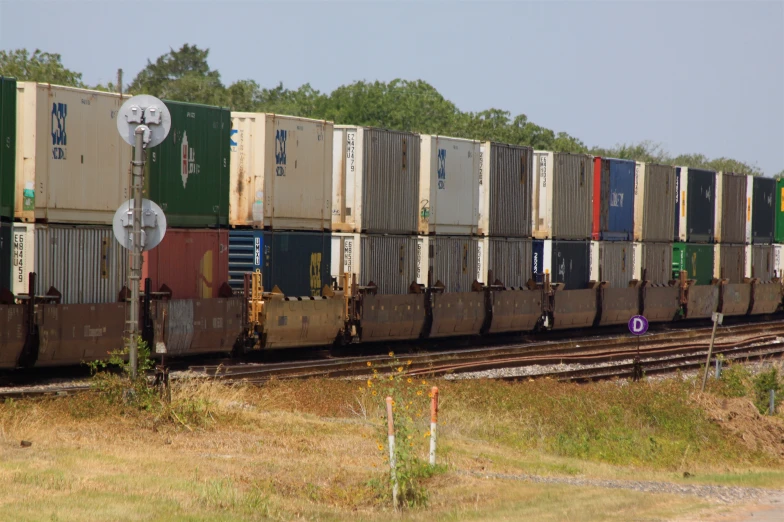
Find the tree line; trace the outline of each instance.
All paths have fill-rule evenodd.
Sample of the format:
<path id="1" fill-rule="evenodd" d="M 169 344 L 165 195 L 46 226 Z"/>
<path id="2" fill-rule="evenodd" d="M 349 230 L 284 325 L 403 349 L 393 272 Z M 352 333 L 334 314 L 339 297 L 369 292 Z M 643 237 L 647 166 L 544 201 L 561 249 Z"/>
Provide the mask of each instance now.
<path id="1" fill-rule="evenodd" d="M 537 149 L 577 153 L 589 153 L 594 155 L 755 175 L 763 174 L 758 166 L 725 157 L 709 158 L 702 154 L 671 155 L 655 142 L 647 141 L 610 147 L 589 147 L 579 139 L 565 132 L 557 132 L 529 121 L 525 113 L 514 116 L 508 111 L 492 108 L 478 112 L 464 112 L 425 81 L 396 79 L 389 82 L 358 81 L 338 87 L 330 93 L 323 93 L 306 84 L 292 90 L 279 83 L 272 88 L 262 87 L 253 79 L 239 80 L 226 87 L 218 71 L 210 68 L 208 63 L 209 49 L 201 49 L 194 45 L 185 44 L 179 49 L 170 51 L 147 64 L 123 90 L 135 94 L 150 94 L 161 98 L 228 107 L 235 111 L 266 112 L 329 120 L 339 124 L 351 124 L 430 134 L 437 134 L 531 146 Z M 10 51 L 0 51 L 0 75 L 15 77 L 21 81 L 34 81 L 117 92 L 118 86 L 111 83 L 87 86 L 83 81 L 81 73 L 65 68 L 59 54 L 18 49 Z"/>

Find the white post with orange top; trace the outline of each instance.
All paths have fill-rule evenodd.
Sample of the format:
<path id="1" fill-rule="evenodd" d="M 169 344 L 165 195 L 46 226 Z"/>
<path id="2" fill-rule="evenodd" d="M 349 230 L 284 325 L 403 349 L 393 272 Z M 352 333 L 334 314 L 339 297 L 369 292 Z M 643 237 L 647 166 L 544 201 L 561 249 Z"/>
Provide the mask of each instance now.
<path id="1" fill-rule="evenodd" d="M 435 465 L 436 459 L 436 434 L 438 410 L 438 387 L 433 387 L 431 391 L 431 416 L 430 439 L 430 450 L 429 459 L 430 465 Z"/>
<path id="2" fill-rule="evenodd" d="M 399 490 L 396 471 L 395 442 L 395 437 L 393 417 L 393 399 L 389 395 L 386 399 L 388 423 L 389 458 L 390 462 L 393 501 L 393 505 L 395 509 L 398 507 L 398 492 Z"/>

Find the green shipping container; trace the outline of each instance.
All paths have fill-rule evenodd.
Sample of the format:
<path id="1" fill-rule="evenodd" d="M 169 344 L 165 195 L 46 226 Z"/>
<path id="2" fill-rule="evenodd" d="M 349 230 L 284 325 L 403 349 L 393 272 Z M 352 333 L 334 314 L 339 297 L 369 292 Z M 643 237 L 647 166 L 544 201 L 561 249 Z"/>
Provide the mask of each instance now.
<path id="1" fill-rule="evenodd" d="M 145 197 L 157 203 L 165 212 L 168 226 L 195 228 L 227 226 L 229 209 L 229 164 L 231 119 L 229 110 L 217 107 L 164 100 L 171 114 L 172 125 L 169 134 L 162 144 L 147 151 L 147 171 L 145 177 Z"/>
<path id="2" fill-rule="evenodd" d="M 713 278 L 714 272 L 714 245 L 684 243 L 681 242 L 673 244 L 673 279 L 679 279 L 681 271 L 685 270 L 687 274 L 688 279 L 696 279 L 696 284 L 701 285 L 710 285 Z"/>
<path id="3" fill-rule="evenodd" d="M 778 178 L 776 188 L 775 220 L 775 237 L 774 241 L 777 243 L 784 243 L 784 196 L 784 178 Z"/>
<path id="4" fill-rule="evenodd" d="M 0 220 L 12 221 L 14 214 L 15 176 L 16 142 L 16 80 L 11 78 L 0 77 Z"/>

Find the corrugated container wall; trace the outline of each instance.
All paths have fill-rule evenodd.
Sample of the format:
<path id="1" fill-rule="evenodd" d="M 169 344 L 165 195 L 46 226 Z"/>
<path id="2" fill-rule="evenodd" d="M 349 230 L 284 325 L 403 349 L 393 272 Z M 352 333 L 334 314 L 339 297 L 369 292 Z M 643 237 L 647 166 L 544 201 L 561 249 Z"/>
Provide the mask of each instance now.
<path id="1" fill-rule="evenodd" d="M 676 176 L 674 167 L 641 162 L 637 162 L 635 172 L 634 237 L 635 241 L 672 242 L 674 226 L 674 215 L 676 211 Z"/>
<path id="2" fill-rule="evenodd" d="M 420 173 L 420 136 L 413 133 L 358 127 L 336 126 L 334 132 L 332 162 L 332 227 L 333 231 L 397 234 L 416 234 L 418 225 Z"/>
<path id="3" fill-rule="evenodd" d="M 672 265 L 673 279 L 679 279 L 681 271 L 686 270 L 688 279 L 695 279 L 697 285 L 710 285 L 713 278 L 714 268 L 714 245 L 694 244 L 678 242 L 673 244 L 673 252 Z"/>
<path id="4" fill-rule="evenodd" d="M 468 292 L 472 290 L 472 283 L 478 279 L 478 247 L 479 239 L 470 237 L 420 236 L 421 246 L 418 250 L 421 254 L 418 263 L 418 281 L 427 284 L 428 278 L 428 271 L 432 269 L 432 284 L 436 285 L 439 281 L 443 284 L 446 292 Z"/>
<path id="5" fill-rule="evenodd" d="M 12 292 L 11 276 L 12 278 L 12 266 L 13 244 L 12 237 L 13 225 L 9 222 L 0 222 L 0 290 L 6 289 Z"/>
<path id="6" fill-rule="evenodd" d="M 376 235 L 352 233 L 332 233 L 332 254 L 331 273 L 340 286 L 344 286 L 342 278 L 344 273 L 357 274 L 357 283 L 363 287 L 374 283 L 380 294 L 408 294 L 412 284 L 417 282 L 417 267 L 420 244 L 417 236 L 389 235 Z"/>
<path id="7" fill-rule="evenodd" d="M 714 250 L 714 266 L 713 277 L 720 279 L 727 279 L 731 284 L 742 283 L 747 274 L 746 259 L 746 249 L 744 244 L 716 244 Z"/>
<path id="8" fill-rule="evenodd" d="M 564 289 L 573 290 L 586 288 L 590 280 L 591 270 L 590 261 L 590 241 L 534 240 L 532 246 L 532 276 L 536 282 L 543 282 L 545 273 L 550 273 L 552 283 L 565 283 Z"/>
<path id="9" fill-rule="evenodd" d="M 479 243 L 478 260 L 479 258 L 478 281 L 488 285 L 499 283 L 508 288 L 525 286 L 532 277 L 532 240 L 521 238 L 504 238 L 484 237 Z"/>
<path id="10" fill-rule="evenodd" d="M 772 243 L 774 238 L 775 214 L 775 204 L 776 180 L 772 178 L 753 177 L 753 186 L 751 218 L 752 224 L 751 243 L 769 244 Z"/>
<path id="11" fill-rule="evenodd" d="M 774 210 L 775 212 L 775 243 L 784 243 L 784 178 L 776 178 L 776 201 Z"/>
<path id="12" fill-rule="evenodd" d="M 16 106 L 17 88 L 16 80 L 0 76 L 0 220 L 12 221 L 14 216 L 16 144 L 16 116 L 17 110 Z"/>
<path id="13" fill-rule="evenodd" d="M 676 195 L 675 230 L 675 241 L 685 241 L 699 243 L 710 243 L 714 242 L 715 224 L 715 211 L 716 185 L 715 172 L 711 171 L 680 167 L 676 167 L 676 183 L 677 191 Z"/>
<path id="14" fill-rule="evenodd" d="M 309 232 L 305 231 L 292 232 L 288 231 L 240 230 L 229 231 L 229 251 L 228 256 L 230 284 L 234 290 L 239 291 L 243 288 L 244 273 L 260 270 L 265 291 L 271 291 L 276 285 L 286 296 L 321 296 L 324 285 L 331 285 L 330 273 L 331 249 L 330 234 L 322 231 Z"/>
<path id="15" fill-rule="evenodd" d="M 232 112 L 231 159 L 230 221 L 232 225 L 283 230 L 300 230 L 317 231 L 330 230 L 332 206 L 333 126 L 332 122 L 271 114 Z"/>
<path id="16" fill-rule="evenodd" d="M 42 221 L 54 223 L 111 224 L 115 212 L 122 202 L 129 200 L 131 148 L 118 134 L 116 118 L 124 99 L 118 94 L 29 82 L 18 82 L 17 87 L 15 213 L 17 219 L 25 222 Z"/>
<path id="17" fill-rule="evenodd" d="M 145 178 L 145 196 L 158 204 L 165 211 L 168 227 L 211 227 L 228 225 L 229 201 L 229 152 L 231 124 L 229 109 L 179 102 L 165 101 L 171 115 L 172 122 L 170 131 L 163 143 L 147 152 L 147 172 Z"/>
<path id="18" fill-rule="evenodd" d="M 37 273 L 36 292 L 44 295 L 52 286 L 62 294 L 61 304 L 84 304 L 118 302 L 120 290 L 127 284 L 128 251 L 117 242 L 111 226 L 76 226 L 15 223 L 13 230 L 13 255 L 12 290 L 14 294 L 28 293 L 28 274 L 33 271 Z"/>
<path id="19" fill-rule="evenodd" d="M 745 175 L 718 172 L 716 178 L 715 217 L 716 221 L 715 232 L 715 242 L 742 244 L 746 242 L 747 190 L 747 180 Z"/>
<path id="20" fill-rule="evenodd" d="M 590 280 L 601 282 L 607 282 L 611 288 L 625 288 L 629 286 L 629 282 L 634 279 L 634 251 L 632 242 L 622 241 L 615 242 L 605 241 L 592 241 L 590 249 L 591 257 L 591 271 Z"/>
<path id="21" fill-rule="evenodd" d="M 178 229 L 170 228 L 166 232 L 163 240 L 157 247 L 145 253 L 142 268 L 143 278 L 150 278 L 153 291 L 158 291 L 164 284 L 172 291 L 172 299 L 218 298 L 220 287 L 228 281 L 228 230 L 192 229 Z"/>
<path id="22" fill-rule="evenodd" d="M 758 279 L 762 281 L 769 281 L 775 277 L 777 268 L 776 263 L 776 247 L 773 245 L 747 245 L 747 263 L 751 266 L 747 266 L 747 276 Z"/>
<path id="23" fill-rule="evenodd" d="M 535 151 L 534 164 L 537 174 L 537 181 L 534 185 L 532 208 L 533 237 L 540 239 L 552 238 L 557 239 L 590 239 L 592 231 L 593 170 L 590 156 L 581 154 L 555 153 L 543 151 Z"/>
<path id="24" fill-rule="evenodd" d="M 469 235 L 478 233 L 479 180 L 480 164 L 479 158 L 480 143 L 476 141 L 438 136 L 421 136 L 419 210 L 419 233 L 424 234 L 442 234 Z"/>
<path id="25" fill-rule="evenodd" d="M 533 149 L 529 147 L 486 142 L 480 148 L 479 207 L 479 234 L 501 237 L 531 237 L 531 204 L 534 173 L 533 164 Z"/>
<path id="26" fill-rule="evenodd" d="M 619 241 L 629 241 L 633 238 L 634 220 L 635 161 L 603 158 L 594 157 L 593 229 L 592 236 L 594 240 Z"/>
<path id="27" fill-rule="evenodd" d="M 634 279 L 641 281 L 646 280 L 653 284 L 661 285 L 666 284 L 672 279 L 672 268 L 673 252 L 672 243 L 668 242 L 634 242 Z"/>

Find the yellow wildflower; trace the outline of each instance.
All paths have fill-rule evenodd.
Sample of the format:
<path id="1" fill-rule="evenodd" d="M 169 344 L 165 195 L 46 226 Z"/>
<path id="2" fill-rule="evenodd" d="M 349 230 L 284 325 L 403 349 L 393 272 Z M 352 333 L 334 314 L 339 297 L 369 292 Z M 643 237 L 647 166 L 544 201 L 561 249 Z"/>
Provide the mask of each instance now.
<path id="1" fill-rule="evenodd" d="M 406 364 L 409 365 L 413 364 L 412 363 L 412 360 L 408 360 Z"/>
<path id="2" fill-rule="evenodd" d="M 424 433 L 424 437 L 428 437 L 432 434 L 430 433 L 432 432 L 428 431 Z"/>
<path id="3" fill-rule="evenodd" d="M 401 366 L 402 367 L 398 367 L 397 370 L 398 372 L 402 372 L 403 371 L 403 367 Z"/>
<path id="4" fill-rule="evenodd" d="M 417 390 L 417 395 L 420 396 L 422 395 L 422 391 L 420 389 L 418 392 Z"/>
<path id="5" fill-rule="evenodd" d="M 411 440 L 412 439 L 412 435 L 408 435 L 408 440 Z"/>
<path id="6" fill-rule="evenodd" d="M 413 443 L 409 443 L 409 446 L 412 447 L 413 447 Z"/>
<path id="7" fill-rule="evenodd" d="M 427 383 L 427 382 L 423 380 L 422 382 L 421 380 L 421 382 L 423 386 L 428 384 Z"/>
<path id="8" fill-rule="evenodd" d="M 394 357 L 394 353 L 395 352 L 391 351 L 388 353 L 389 357 Z"/>
<path id="9" fill-rule="evenodd" d="M 394 380 L 394 378 L 395 377 L 391 376 L 389 378 L 390 381 Z"/>
<path id="10" fill-rule="evenodd" d="M 413 379 L 412 378 L 408 378 L 407 381 L 409 384 L 413 383 Z"/>
<path id="11" fill-rule="evenodd" d="M 372 366 L 372 362 L 370 361 L 368 361 L 367 364 L 368 367 Z"/>
<path id="12" fill-rule="evenodd" d="M 372 382 L 371 380 L 367 380 L 367 386 L 368 388 L 372 387 Z"/>
<path id="13" fill-rule="evenodd" d="M 373 397 L 374 396 L 378 395 L 377 394 L 377 393 L 374 389 L 372 392 Z"/>
<path id="14" fill-rule="evenodd" d="M 383 451 L 384 448 L 383 447 L 381 444 L 378 444 L 378 447 L 379 451 Z"/>

